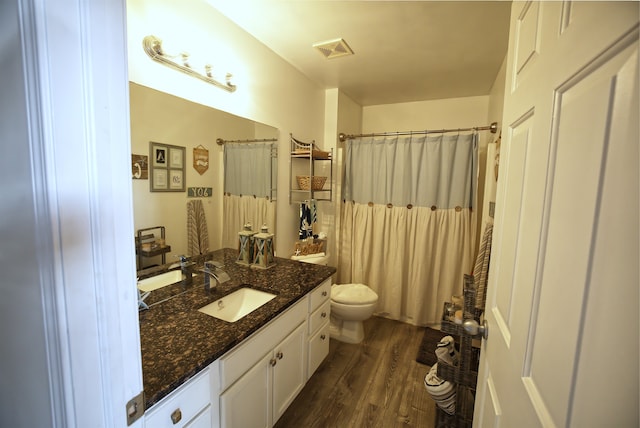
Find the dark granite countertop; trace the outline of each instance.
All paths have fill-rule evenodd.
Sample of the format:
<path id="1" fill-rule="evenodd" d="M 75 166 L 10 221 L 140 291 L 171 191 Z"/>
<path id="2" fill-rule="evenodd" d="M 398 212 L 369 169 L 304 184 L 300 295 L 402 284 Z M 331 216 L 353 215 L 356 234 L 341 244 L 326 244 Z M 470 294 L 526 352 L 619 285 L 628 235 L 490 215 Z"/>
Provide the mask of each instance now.
<path id="1" fill-rule="evenodd" d="M 191 286 L 185 287 L 181 284 L 172 285 L 152 292 L 145 302 L 152 306 L 139 314 L 145 408 L 149 408 L 285 310 L 337 271 L 333 267 L 309 264 L 276 257 L 277 265 L 265 270 L 246 267 L 235 263 L 237 251 L 230 249 L 214 251 L 206 258 L 222 262 L 232 280 L 207 293 L 203 286 L 203 276 L 200 272 L 194 279 Z M 233 324 L 199 312 L 199 308 L 224 296 L 247 284 L 254 288 L 270 292 L 278 296 Z"/>

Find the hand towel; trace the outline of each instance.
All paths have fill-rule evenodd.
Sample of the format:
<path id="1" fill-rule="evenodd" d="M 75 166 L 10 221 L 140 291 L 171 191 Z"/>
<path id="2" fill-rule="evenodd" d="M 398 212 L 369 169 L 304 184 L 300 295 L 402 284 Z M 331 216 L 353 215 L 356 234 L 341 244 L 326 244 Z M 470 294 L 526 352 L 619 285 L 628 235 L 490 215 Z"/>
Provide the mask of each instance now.
<path id="1" fill-rule="evenodd" d="M 425 387 L 438 407 L 448 414 L 452 415 L 455 413 L 456 397 L 456 386 L 451 382 L 445 381 L 437 376 L 437 363 L 435 363 L 425 377 L 424 380 Z"/>
<path id="2" fill-rule="evenodd" d="M 441 340 L 436 346 L 435 353 L 439 362 L 443 362 L 449 365 L 454 366 L 458 365 L 459 357 L 458 352 L 455 348 L 455 339 L 451 336 L 444 336 Z"/>
<path id="3" fill-rule="evenodd" d="M 200 199 L 187 201 L 187 224 L 188 252 L 190 256 L 198 255 L 206 253 L 209 248 L 209 242 L 207 224 L 203 205 Z"/>

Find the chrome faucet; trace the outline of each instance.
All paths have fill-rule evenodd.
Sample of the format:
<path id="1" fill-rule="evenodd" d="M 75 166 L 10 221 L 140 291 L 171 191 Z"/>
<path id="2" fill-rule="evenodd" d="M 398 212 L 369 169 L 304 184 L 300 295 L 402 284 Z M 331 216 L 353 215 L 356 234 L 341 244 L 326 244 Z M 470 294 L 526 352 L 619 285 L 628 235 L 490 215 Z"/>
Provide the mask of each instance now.
<path id="1" fill-rule="evenodd" d="M 191 285 L 193 281 L 193 267 L 195 264 L 194 262 L 190 261 L 188 257 L 184 255 L 177 255 L 176 257 L 180 259 L 180 264 L 182 273 L 185 277 L 184 281 L 184 285 Z"/>
<path id="2" fill-rule="evenodd" d="M 212 288 L 215 288 L 219 285 L 226 282 L 231 280 L 230 276 L 226 272 L 222 270 L 223 265 L 221 263 L 214 261 L 205 261 L 204 265 L 204 269 L 201 271 L 205 273 L 204 289 L 208 291 Z M 215 285 L 211 287 L 211 277 L 216 281 Z"/>

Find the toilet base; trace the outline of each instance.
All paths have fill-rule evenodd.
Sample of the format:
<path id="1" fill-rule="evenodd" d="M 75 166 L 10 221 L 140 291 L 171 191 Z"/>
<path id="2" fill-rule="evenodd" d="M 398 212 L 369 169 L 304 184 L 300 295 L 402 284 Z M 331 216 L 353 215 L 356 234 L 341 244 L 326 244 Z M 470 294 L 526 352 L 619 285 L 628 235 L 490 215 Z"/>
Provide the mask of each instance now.
<path id="1" fill-rule="evenodd" d="M 330 325 L 330 337 L 341 342 L 355 344 L 362 342 L 364 338 L 364 330 L 362 321 L 346 321 L 337 319 L 332 317 Z"/>

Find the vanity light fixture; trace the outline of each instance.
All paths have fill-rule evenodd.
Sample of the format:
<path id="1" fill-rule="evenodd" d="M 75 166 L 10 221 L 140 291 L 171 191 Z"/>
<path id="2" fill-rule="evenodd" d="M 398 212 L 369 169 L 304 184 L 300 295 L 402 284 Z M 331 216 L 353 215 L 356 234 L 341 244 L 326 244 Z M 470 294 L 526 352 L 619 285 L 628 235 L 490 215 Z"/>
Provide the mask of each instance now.
<path id="1" fill-rule="evenodd" d="M 205 65 L 205 69 L 204 74 L 192 69 L 189 60 L 189 53 L 183 52 L 178 55 L 170 55 L 165 52 L 162 47 L 162 40 L 150 34 L 143 39 L 143 49 L 152 59 L 169 67 L 180 71 L 214 85 L 229 92 L 234 92 L 237 86 L 231 83 L 232 74 L 227 72 L 224 84 L 213 78 L 212 67 L 210 64 Z M 173 60 L 179 57 L 180 61 Z"/>

